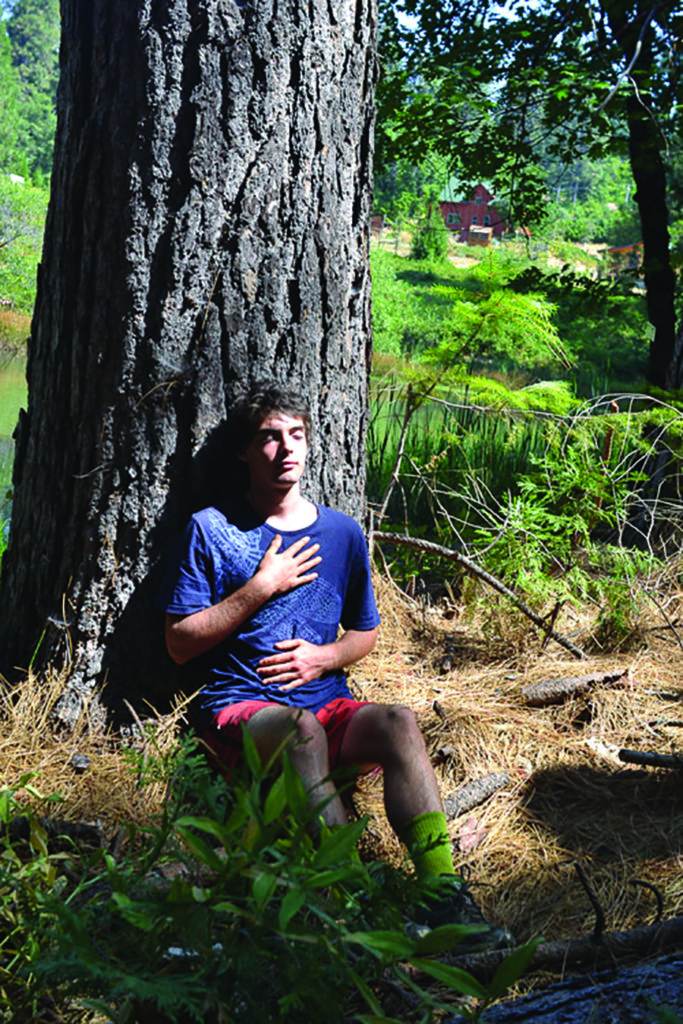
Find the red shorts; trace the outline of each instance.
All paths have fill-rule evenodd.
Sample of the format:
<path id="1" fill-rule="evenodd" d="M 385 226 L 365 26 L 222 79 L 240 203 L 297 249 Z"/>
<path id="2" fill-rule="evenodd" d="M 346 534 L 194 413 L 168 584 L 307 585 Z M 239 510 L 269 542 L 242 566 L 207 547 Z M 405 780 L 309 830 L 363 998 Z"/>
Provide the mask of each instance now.
<path id="1" fill-rule="evenodd" d="M 249 700 L 225 706 L 213 716 L 213 724 L 200 733 L 200 737 L 209 749 L 222 774 L 229 777 L 239 761 L 242 750 L 242 726 L 257 712 L 267 707 L 280 706 L 273 702 Z M 321 708 L 314 714 L 327 734 L 330 770 L 336 766 L 347 727 L 352 718 L 360 708 L 367 705 L 368 701 L 359 702 L 349 698 L 336 698 Z"/>

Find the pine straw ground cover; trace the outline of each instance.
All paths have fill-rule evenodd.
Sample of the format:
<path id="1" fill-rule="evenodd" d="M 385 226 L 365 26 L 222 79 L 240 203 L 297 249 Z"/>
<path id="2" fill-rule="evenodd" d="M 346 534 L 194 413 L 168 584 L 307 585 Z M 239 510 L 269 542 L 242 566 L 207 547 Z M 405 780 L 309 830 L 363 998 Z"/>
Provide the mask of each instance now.
<path id="1" fill-rule="evenodd" d="M 525 625 L 496 645 L 482 638 L 475 622 L 464 628 L 434 612 L 422 613 L 385 580 L 378 583 L 383 625 L 377 651 L 353 671 L 352 684 L 358 698 L 403 703 L 415 710 L 435 761 L 443 795 L 448 797 L 459 785 L 493 771 L 507 771 L 511 782 L 479 808 L 450 823 L 457 863 L 470 875 L 476 897 L 490 919 L 505 923 L 521 941 L 538 934 L 549 940 L 591 934 L 595 917 L 572 865 L 580 861 L 604 909 L 609 930 L 628 928 L 653 920 L 655 905 L 652 893 L 631 884 L 637 878 L 656 885 L 664 897 L 664 916 L 683 914 L 683 794 L 680 773 L 618 766 L 609 745 L 667 752 L 683 747 L 683 653 L 672 631 L 644 633 L 639 650 L 597 656 L 579 664 L 558 648 L 541 650 L 538 635 Z M 64 681 L 55 672 L 39 680 L 33 677 L 2 697 L 0 759 L 3 784 L 10 785 L 28 771 L 36 773 L 32 783 L 45 794 L 62 794 L 54 816 L 75 821 L 98 821 L 112 838 L 123 820 L 143 824 L 159 810 L 165 785 L 140 787 L 119 738 L 89 729 L 87 712 L 74 733 L 55 735 L 50 714 Z M 543 679 L 631 666 L 634 683 L 617 689 L 595 689 L 589 697 L 538 710 L 523 706 L 521 686 Z M 374 813 L 363 843 L 367 853 L 399 863 L 403 855 L 387 824 L 381 808 L 381 783 L 377 777 L 362 780 L 356 800 L 358 809 Z M 154 748 L 163 754 L 174 747 L 183 707 L 173 715 L 155 719 Z M 74 769 L 73 754 L 87 755 L 90 764 L 81 774 Z"/>
<path id="2" fill-rule="evenodd" d="M 604 909 L 607 930 L 625 929 L 653 920 L 656 906 L 652 893 L 631 883 L 637 878 L 656 885 L 663 897 L 665 917 L 683 913 L 683 777 L 677 772 L 622 766 L 613 755 L 614 746 L 668 753 L 683 748 L 683 652 L 672 632 L 641 634 L 651 639 L 641 650 L 599 655 L 578 663 L 558 647 L 539 651 L 540 641 L 531 623 L 521 627 L 514 645 L 509 637 L 507 653 L 477 639 L 476 628 L 460 629 L 437 615 L 422 616 L 404 604 L 387 584 L 382 591 L 383 630 L 376 652 L 354 671 L 356 692 L 365 700 L 402 702 L 416 711 L 435 762 L 444 798 L 463 784 L 491 772 L 508 772 L 511 782 L 480 807 L 450 823 L 456 859 L 468 875 L 479 902 L 492 919 L 506 924 L 520 941 L 538 934 L 549 940 L 590 935 L 596 919 L 573 865 L 580 862 Z M 633 682 L 625 687 L 593 690 L 590 696 L 547 708 L 524 707 L 521 687 L 544 679 L 632 667 Z M 374 853 L 396 860 L 402 854 L 381 813 L 381 787 L 378 779 L 364 782 L 358 804 L 376 813 L 369 832 Z M 446 720 L 434 710 L 435 700 Z"/>

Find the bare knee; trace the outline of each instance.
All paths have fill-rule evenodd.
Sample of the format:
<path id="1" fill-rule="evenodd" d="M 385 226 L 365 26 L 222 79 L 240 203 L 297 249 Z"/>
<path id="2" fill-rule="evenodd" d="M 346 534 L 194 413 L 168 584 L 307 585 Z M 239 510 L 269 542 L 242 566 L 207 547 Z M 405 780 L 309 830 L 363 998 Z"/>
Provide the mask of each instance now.
<path id="1" fill-rule="evenodd" d="M 314 714 L 304 709 L 274 705 L 252 717 L 248 727 L 262 756 L 267 758 L 286 748 L 295 760 L 311 756 L 316 757 L 327 749 L 326 734 Z"/>
<path id="2" fill-rule="evenodd" d="M 326 733 L 313 713 L 304 709 L 294 709 L 290 717 L 292 738 L 293 742 L 299 744 L 315 744 L 326 740 Z"/>
<path id="3" fill-rule="evenodd" d="M 394 756 L 411 756 L 417 748 L 423 748 L 423 741 L 420 729 L 414 712 L 404 705 L 393 704 L 391 705 L 378 705 L 376 710 L 375 725 L 377 732 L 377 742 L 380 750 Z"/>
<path id="4" fill-rule="evenodd" d="M 304 709 L 288 708 L 286 731 L 285 739 L 287 748 L 294 758 L 305 757 L 316 757 L 321 753 L 327 750 L 327 738 L 324 730 L 313 713 Z"/>

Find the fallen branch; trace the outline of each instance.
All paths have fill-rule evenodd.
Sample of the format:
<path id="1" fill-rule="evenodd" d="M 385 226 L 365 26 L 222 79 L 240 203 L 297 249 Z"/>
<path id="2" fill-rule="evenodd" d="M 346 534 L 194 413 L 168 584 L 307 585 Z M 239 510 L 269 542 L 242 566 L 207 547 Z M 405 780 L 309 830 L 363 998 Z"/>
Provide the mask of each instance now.
<path id="1" fill-rule="evenodd" d="M 505 771 L 486 775 L 461 786 L 450 796 L 444 800 L 444 808 L 448 819 L 454 819 L 466 813 L 483 803 L 499 790 L 509 784 L 510 780 L 509 776 Z"/>
<path id="2" fill-rule="evenodd" d="M 613 686 L 628 682 L 630 678 L 630 669 L 607 672 L 592 673 L 584 675 L 551 679 L 524 687 L 521 692 L 527 706 L 534 707 L 542 707 L 559 703 L 571 697 L 582 695 L 593 689 L 596 685 Z"/>
<path id="3" fill-rule="evenodd" d="M 550 634 L 553 629 L 559 613 L 565 602 L 557 601 L 544 626 L 544 636 L 542 641 L 540 650 L 544 651 L 550 638 Z"/>
<path id="4" fill-rule="evenodd" d="M 619 749 L 618 754 L 619 760 L 624 763 L 644 766 L 677 770 L 683 770 L 683 754 L 671 754 L 669 755 L 646 751 L 636 751 L 625 749 Z"/>
<path id="5" fill-rule="evenodd" d="M 641 926 L 627 931 L 603 933 L 598 943 L 590 937 L 543 943 L 536 949 L 527 972 L 549 971 L 562 973 L 567 966 L 592 968 L 603 964 L 611 965 L 619 961 L 644 958 L 662 953 L 675 951 L 683 948 L 683 916 L 677 916 L 652 925 Z M 495 950 L 487 952 L 459 957 L 452 955 L 440 959 L 465 970 L 484 983 L 490 980 L 511 950 Z"/>
<path id="6" fill-rule="evenodd" d="M 588 897 L 595 914 L 595 922 L 592 937 L 592 941 L 595 943 L 599 942 L 604 932 L 606 921 L 605 914 L 593 887 L 588 878 L 581 864 L 577 861 L 574 865 L 578 878 Z"/>
<path id="7" fill-rule="evenodd" d="M 104 832 L 98 823 L 75 822 L 45 817 L 40 817 L 36 820 L 45 832 L 50 852 L 54 852 L 72 848 L 74 844 L 90 846 L 96 848 L 104 846 Z M 10 821 L 8 828 L 9 837 L 11 842 L 30 841 L 32 825 L 30 818 L 25 816 L 17 816 Z"/>
<path id="8" fill-rule="evenodd" d="M 374 543 L 385 543 L 413 548 L 417 550 L 438 555 L 449 560 L 457 562 L 473 575 L 513 602 L 517 608 L 546 634 L 575 657 L 582 660 L 586 657 L 585 653 L 568 639 L 548 626 L 547 621 L 531 609 L 528 605 L 503 583 L 460 552 L 435 543 L 406 535 L 374 531 L 373 536 Z"/>

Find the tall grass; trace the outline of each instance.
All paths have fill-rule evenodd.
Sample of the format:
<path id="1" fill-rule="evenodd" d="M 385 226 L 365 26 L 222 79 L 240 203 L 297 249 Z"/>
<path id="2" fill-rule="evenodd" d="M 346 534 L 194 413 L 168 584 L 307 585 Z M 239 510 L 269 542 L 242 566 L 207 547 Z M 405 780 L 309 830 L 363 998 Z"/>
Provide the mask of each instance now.
<path id="1" fill-rule="evenodd" d="M 466 388 L 451 404 L 437 399 L 427 403 L 416 411 L 408 428 L 406 448 L 407 458 L 401 477 L 401 485 L 393 494 L 388 511 L 389 519 L 398 522 L 409 519 L 412 530 L 423 531 L 438 526 L 438 511 L 426 482 L 452 492 L 462 491 L 471 477 L 497 498 L 516 489 L 516 480 L 529 469 L 531 456 L 542 454 L 545 446 L 544 423 L 532 415 L 520 417 L 515 410 L 498 410 L 494 413 L 469 402 L 469 396 Z M 401 392 L 389 386 L 376 384 L 372 395 L 367 457 L 368 497 L 371 503 L 379 503 L 389 484 L 396 461 L 406 402 Z M 467 518 L 468 504 L 450 496 L 448 512 L 460 519 Z"/>

